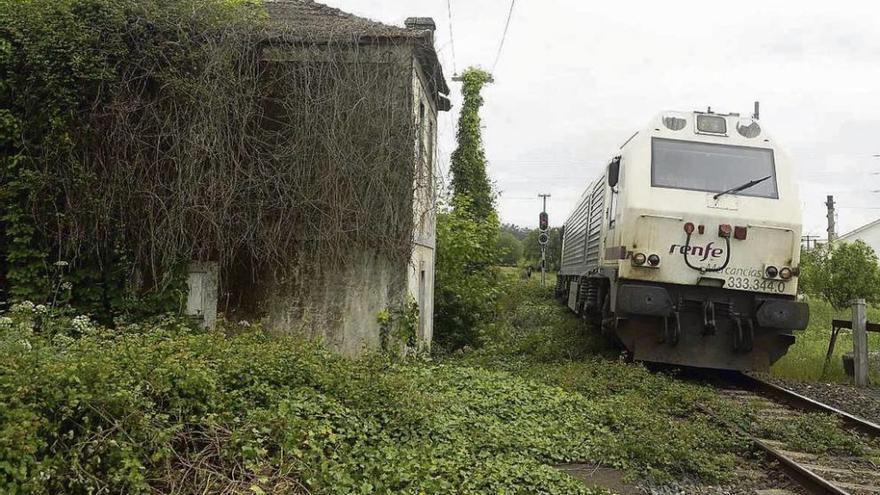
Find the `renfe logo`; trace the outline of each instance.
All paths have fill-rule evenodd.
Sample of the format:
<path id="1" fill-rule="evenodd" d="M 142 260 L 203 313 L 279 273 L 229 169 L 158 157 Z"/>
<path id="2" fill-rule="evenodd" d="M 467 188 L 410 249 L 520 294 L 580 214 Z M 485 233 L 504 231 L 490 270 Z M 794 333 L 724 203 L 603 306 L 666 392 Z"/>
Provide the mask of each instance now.
<path id="1" fill-rule="evenodd" d="M 723 248 L 713 247 L 715 243 L 711 242 L 704 247 L 692 245 L 691 246 L 672 244 L 670 248 L 669 253 L 671 254 L 677 251 L 682 254 L 687 255 L 702 256 L 699 261 L 704 261 L 710 257 L 715 258 L 720 258 L 724 252 Z"/>

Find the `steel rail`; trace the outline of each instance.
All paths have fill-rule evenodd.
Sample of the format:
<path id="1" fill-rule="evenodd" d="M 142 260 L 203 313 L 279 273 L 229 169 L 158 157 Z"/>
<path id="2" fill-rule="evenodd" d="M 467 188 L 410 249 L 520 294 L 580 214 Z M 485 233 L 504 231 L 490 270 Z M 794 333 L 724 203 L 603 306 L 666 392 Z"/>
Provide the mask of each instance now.
<path id="1" fill-rule="evenodd" d="M 794 460 L 765 442 L 751 435 L 748 435 L 753 443 L 762 449 L 768 457 L 779 462 L 783 467 L 787 475 L 812 494 L 817 495 L 850 495 L 850 493 L 838 487 L 811 471 L 804 467 Z"/>
<path id="2" fill-rule="evenodd" d="M 744 386 L 761 395 L 769 396 L 792 407 L 802 410 L 809 411 L 822 412 L 836 416 L 848 427 L 861 433 L 873 437 L 880 437 L 880 425 L 846 412 L 770 382 L 761 379 L 750 374 L 740 373 L 736 379 Z"/>
<path id="3" fill-rule="evenodd" d="M 766 442 L 756 437 L 741 427 L 728 421 L 714 413 L 709 407 L 699 405 L 698 408 L 743 437 L 762 450 L 769 459 L 778 462 L 787 476 L 812 495 L 851 495 L 850 493 L 836 486 L 815 473 L 804 467 L 796 461 Z"/>

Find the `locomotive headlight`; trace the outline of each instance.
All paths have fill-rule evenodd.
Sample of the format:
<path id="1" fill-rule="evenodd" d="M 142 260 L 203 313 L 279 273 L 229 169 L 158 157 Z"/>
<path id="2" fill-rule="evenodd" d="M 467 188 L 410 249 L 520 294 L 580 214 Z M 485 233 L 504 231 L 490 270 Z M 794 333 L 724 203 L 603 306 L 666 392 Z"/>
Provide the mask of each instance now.
<path id="1" fill-rule="evenodd" d="M 743 119 L 738 122 L 736 127 L 739 134 L 744 137 L 749 138 L 754 138 L 760 135 L 761 131 L 761 127 L 756 121 L 749 119 Z"/>
<path id="2" fill-rule="evenodd" d="M 784 280 L 788 280 L 792 277 L 793 273 L 791 269 L 787 267 L 783 267 L 779 272 L 779 276 Z"/>
<path id="3" fill-rule="evenodd" d="M 645 254 L 643 253 L 637 253 L 633 255 L 632 262 L 635 265 L 640 266 L 644 265 L 647 259 Z"/>
<path id="4" fill-rule="evenodd" d="M 671 130 L 676 131 L 682 130 L 686 126 L 687 122 L 686 119 L 670 115 L 662 117 L 662 121 L 665 127 Z"/>
<path id="5" fill-rule="evenodd" d="M 767 278 L 776 278 L 779 274 L 779 270 L 774 266 L 767 266 L 765 270 L 765 274 Z"/>
<path id="6" fill-rule="evenodd" d="M 648 256 L 647 260 L 650 265 L 655 267 L 659 265 L 660 263 L 660 257 L 656 254 L 652 254 Z"/>
<path id="7" fill-rule="evenodd" d="M 727 122 L 724 117 L 716 115 L 697 115 L 697 130 L 701 132 L 717 134 L 727 134 Z"/>

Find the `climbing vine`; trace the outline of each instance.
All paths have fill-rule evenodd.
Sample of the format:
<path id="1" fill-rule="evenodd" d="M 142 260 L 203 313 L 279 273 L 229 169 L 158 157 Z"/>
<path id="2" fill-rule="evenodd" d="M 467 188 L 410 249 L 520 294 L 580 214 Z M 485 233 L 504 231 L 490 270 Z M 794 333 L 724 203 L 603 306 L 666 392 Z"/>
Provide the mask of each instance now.
<path id="1" fill-rule="evenodd" d="M 437 259 L 435 315 L 436 337 L 439 344 L 448 348 L 479 345 L 480 326 L 489 322 L 498 285 L 496 266 L 499 260 L 498 245 L 500 226 L 491 186 L 486 171 L 486 158 L 482 143 L 479 111 L 483 103 L 481 90 L 490 79 L 489 73 L 472 67 L 462 74 L 462 92 L 464 99 L 458 124 L 456 149 L 453 154 L 450 170 L 453 193 L 451 204 L 438 216 L 437 235 Z"/>
<path id="2" fill-rule="evenodd" d="M 488 220 L 495 214 L 492 188 L 487 176 L 485 152 L 483 148 L 481 132 L 481 120 L 479 111 L 483 104 L 482 89 L 491 78 L 488 72 L 475 68 L 470 68 L 461 74 L 463 102 L 458 122 L 457 137 L 457 147 L 451 157 L 451 183 L 455 199 L 465 196 L 469 197 L 468 208 L 479 220 Z"/>
<path id="3" fill-rule="evenodd" d="M 321 33 L 303 32 L 271 21 L 261 3 L 243 0 L 0 0 L 0 201 L 0 285 L 3 300 L 60 300 L 110 315 L 136 307 L 150 297 L 160 309 L 178 309 L 185 266 L 191 260 L 214 260 L 220 263 L 223 300 L 232 305 L 252 307 L 255 281 L 284 283 L 343 266 L 362 250 L 378 252 L 401 264 L 411 253 L 414 124 L 408 106 L 412 60 L 386 44 L 352 44 L 350 39 L 316 39 Z M 59 298 L 59 271 L 67 283 Z"/>

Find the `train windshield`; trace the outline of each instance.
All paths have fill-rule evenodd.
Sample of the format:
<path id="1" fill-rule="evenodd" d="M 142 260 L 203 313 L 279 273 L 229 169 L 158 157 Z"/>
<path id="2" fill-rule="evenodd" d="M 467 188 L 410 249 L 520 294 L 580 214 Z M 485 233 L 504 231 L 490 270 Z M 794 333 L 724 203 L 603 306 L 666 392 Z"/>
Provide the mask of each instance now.
<path id="1" fill-rule="evenodd" d="M 773 151 L 768 149 L 657 138 L 652 139 L 652 186 L 659 187 L 712 192 L 723 192 L 742 185 L 754 180 L 769 176 L 771 178 L 735 194 L 739 195 L 778 199 L 778 194 Z"/>

